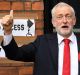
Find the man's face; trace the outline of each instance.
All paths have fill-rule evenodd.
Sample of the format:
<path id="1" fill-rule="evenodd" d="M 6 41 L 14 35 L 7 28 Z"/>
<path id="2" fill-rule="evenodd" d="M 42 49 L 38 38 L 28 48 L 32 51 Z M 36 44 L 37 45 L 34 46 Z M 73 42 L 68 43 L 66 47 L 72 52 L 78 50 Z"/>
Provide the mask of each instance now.
<path id="1" fill-rule="evenodd" d="M 56 30 L 59 34 L 65 37 L 69 37 L 71 34 L 74 26 L 76 22 L 76 20 L 75 15 L 74 17 L 70 8 L 66 6 L 63 7 L 59 8 L 61 7 L 59 7 L 56 9 L 54 14 L 55 14 L 53 18 L 52 19 L 52 23 Z"/>

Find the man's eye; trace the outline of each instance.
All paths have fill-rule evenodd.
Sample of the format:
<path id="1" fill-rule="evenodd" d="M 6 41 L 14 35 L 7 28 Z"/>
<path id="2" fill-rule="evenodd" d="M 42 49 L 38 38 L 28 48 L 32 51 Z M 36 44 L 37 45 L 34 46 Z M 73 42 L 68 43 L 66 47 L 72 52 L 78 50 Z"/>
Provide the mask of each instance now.
<path id="1" fill-rule="evenodd" d="M 68 19 L 72 18 L 72 16 L 68 15 L 70 16 L 67 16 Z"/>
<path id="2" fill-rule="evenodd" d="M 62 17 L 63 16 L 58 16 L 56 17 L 61 19 Z"/>

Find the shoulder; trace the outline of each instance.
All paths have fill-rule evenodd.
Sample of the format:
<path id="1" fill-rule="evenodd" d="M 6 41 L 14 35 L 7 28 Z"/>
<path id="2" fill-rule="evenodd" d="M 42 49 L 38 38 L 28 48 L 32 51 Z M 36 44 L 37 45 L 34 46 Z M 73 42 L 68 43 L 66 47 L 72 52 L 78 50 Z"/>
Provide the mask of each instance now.
<path id="1" fill-rule="evenodd" d="M 57 38 L 57 33 L 50 33 L 52 34 L 48 33 L 50 34 L 46 34 L 38 36 L 37 38 L 43 39 L 47 39 L 45 38 L 50 39 Z"/>
<path id="2" fill-rule="evenodd" d="M 33 43 L 38 47 L 40 45 L 46 44 L 50 41 L 56 42 L 57 40 L 57 34 L 56 33 L 52 33 L 50 34 L 46 34 L 38 36 L 37 37 Z"/>
<path id="3" fill-rule="evenodd" d="M 56 42 L 57 38 L 57 33 L 52 33 L 50 34 L 45 34 L 37 37 L 35 41 L 40 42 L 42 42 L 50 40 L 55 40 Z"/>

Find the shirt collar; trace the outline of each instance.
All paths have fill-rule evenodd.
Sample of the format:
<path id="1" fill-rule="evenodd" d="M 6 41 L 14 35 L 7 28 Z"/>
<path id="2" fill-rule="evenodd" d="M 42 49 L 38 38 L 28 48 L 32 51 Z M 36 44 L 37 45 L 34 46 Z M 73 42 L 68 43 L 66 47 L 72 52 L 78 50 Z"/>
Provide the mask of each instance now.
<path id="1" fill-rule="evenodd" d="M 63 37 L 59 34 L 57 32 L 58 40 L 58 44 L 61 44 L 63 41 L 64 37 Z M 74 42 L 76 38 L 76 37 L 74 33 L 72 33 L 70 37 L 67 39 L 70 39 L 73 44 Z"/>

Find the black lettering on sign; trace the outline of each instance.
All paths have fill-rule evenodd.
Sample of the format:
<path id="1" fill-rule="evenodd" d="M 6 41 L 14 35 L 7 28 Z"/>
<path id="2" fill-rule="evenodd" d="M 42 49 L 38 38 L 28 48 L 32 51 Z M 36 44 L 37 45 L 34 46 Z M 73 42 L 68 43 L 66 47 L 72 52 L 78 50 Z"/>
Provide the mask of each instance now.
<path id="1" fill-rule="evenodd" d="M 17 30 L 17 25 L 14 25 L 14 28 L 12 29 Z"/>
<path id="2" fill-rule="evenodd" d="M 21 28 L 21 30 L 24 30 L 24 25 L 22 23 Z"/>
<path id="3" fill-rule="evenodd" d="M 19 30 L 17 31 L 24 30 L 24 25 L 22 24 L 23 25 L 17 24 L 19 25 L 14 24 L 16 25 L 13 25 L 13 30 Z"/>
<path id="4" fill-rule="evenodd" d="M 17 30 L 20 30 L 20 25 L 18 23 L 17 28 Z"/>

